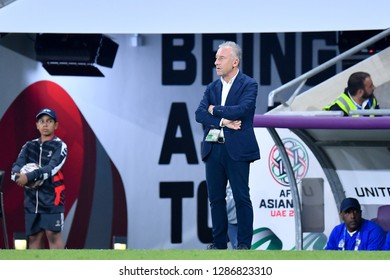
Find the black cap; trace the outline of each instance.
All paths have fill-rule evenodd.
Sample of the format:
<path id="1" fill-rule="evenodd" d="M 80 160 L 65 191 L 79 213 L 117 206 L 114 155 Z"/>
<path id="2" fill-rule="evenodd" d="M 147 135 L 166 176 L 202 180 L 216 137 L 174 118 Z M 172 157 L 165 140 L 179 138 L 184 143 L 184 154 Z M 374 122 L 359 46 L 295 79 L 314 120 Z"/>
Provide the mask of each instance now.
<path id="1" fill-rule="evenodd" d="M 44 108 L 43 110 L 42 108 L 36 116 L 37 121 L 42 115 L 47 115 L 54 119 L 55 122 L 57 122 L 57 117 L 55 111 L 49 108 Z"/>
<path id="2" fill-rule="evenodd" d="M 341 202 L 340 209 L 340 213 L 352 208 L 357 210 L 360 211 L 361 211 L 361 207 L 359 201 L 357 199 L 353 198 L 346 198 Z"/>

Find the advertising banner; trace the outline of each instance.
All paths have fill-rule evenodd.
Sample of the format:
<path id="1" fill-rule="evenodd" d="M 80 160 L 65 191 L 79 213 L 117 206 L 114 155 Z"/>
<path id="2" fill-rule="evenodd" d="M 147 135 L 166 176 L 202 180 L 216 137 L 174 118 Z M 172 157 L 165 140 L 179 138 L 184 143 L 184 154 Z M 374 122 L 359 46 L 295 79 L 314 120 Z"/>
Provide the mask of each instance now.
<path id="1" fill-rule="evenodd" d="M 255 131 L 260 147 L 262 159 L 253 163 L 251 167 L 250 179 L 251 195 L 255 214 L 253 246 L 259 249 L 288 250 L 294 249 L 296 242 L 296 231 L 294 207 L 290 185 L 291 178 L 288 178 L 285 165 L 275 144 L 271 136 L 266 128 L 256 128 Z M 333 196 L 321 167 L 311 151 L 303 142 L 303 141 L 288 129 L 277 129 L 289 157 L 299 189 L 300 195 L 302 197 L 302 180 L 309 178 L 318 178 L 323 184 L 323 198 L 322 202 L 323 206 L 320 215 L 325 216 L 323 228 L 322 232 L 304 232 L 304 245 L 306 249 L 313 249 L 313 246 L 323 248 L 332 227 L 339 222 L 339 219 Z"/>

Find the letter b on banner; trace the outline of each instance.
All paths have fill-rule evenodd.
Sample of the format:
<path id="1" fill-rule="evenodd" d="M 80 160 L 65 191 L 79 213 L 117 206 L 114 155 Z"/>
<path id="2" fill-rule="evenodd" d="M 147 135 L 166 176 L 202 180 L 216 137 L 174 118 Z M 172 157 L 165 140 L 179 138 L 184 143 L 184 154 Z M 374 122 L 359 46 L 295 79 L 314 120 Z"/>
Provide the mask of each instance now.
<path id="1" fill-rule="evenodd" d="M 177 34 L 173 35 L 163 35 L 162 40 L 162 85 L 190 85 L 196 80 L 196 58 L 192 52 L 195 45 L 195 40 L 194 35 L 188 34 L 182 35 Z"/>

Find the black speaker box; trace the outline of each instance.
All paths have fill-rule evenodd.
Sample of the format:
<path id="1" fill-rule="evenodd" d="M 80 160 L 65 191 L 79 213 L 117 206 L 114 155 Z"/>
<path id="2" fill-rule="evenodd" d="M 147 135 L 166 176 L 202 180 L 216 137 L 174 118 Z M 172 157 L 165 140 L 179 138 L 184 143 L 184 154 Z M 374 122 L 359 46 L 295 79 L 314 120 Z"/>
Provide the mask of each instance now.
<path id="1" fill-rule="evenodd" d="M 113 66 L 118 47 L 118 44 L 113 41 L 109 38 L 101 34 L 51 34 L 47 33 L 45 34 L 37 34 L 35 45 L 36 59 L 44 63 L 68 63 L 83 64 L 81 63 L 92 64 L 96 63 L 102 66 L 113 68 Z"/>

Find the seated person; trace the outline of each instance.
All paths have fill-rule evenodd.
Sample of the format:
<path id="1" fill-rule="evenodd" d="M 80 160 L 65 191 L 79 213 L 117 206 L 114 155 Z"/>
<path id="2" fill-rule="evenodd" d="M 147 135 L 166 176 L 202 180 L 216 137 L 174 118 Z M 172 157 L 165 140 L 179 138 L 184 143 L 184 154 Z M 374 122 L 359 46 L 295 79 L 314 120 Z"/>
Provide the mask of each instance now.
<path id="1" fill-rule="evenodd" d="M 362 218 L 362 212 L 360 204 L 356 198 L 345 198 L 342 202 L 340 208 L 340 217 L 344 223 L 335 226 L 330 235 L 325 250 L 382 250 L 385 240 L 385 233 L 381 227 L 372 221 Z"/>
<path id="2" fill-rule="evenodd" d="M 382 249 L 385 250 L 390 250 L 390 230 L 387 234 L 386 239 L 384 245 Z"/>
<path id="3" fill-rule="evenodd" d="M 329 105 L 323 108 L 324 111 L 343 111 L 344 116 L 349 116 L 349 112 L 352 110 L 369 109 L 380 109 L 377 100 L 374 95 L 375 87 L 371 78 L 370 74 L 363 72 L 358 72 L 351 74 L 348 80 L 347 87 L 341 95 Z M 357 117 L 362 115 L 352 115 Z"/>

